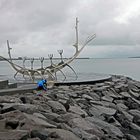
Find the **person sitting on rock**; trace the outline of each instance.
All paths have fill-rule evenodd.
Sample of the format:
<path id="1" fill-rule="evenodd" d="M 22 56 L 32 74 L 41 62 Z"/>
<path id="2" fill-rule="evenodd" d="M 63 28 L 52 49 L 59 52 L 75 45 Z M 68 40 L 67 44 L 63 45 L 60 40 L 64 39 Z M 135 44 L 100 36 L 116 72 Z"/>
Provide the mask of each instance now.
<path id="1" fill-rule="evenodd" d="M 38 82 L 38 85 L 37 90 L 45 90 L 46 92 L 47 88 L 47 80 L 46 79 L 44 80 L 45 79 L 41 80 Z"/>

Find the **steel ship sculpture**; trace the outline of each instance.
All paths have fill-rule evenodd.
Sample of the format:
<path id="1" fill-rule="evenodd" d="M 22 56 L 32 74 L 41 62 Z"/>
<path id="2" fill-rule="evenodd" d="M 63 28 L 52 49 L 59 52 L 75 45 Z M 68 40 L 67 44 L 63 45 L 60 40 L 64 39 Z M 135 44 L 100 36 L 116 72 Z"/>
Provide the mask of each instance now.
<path id="1" fill-rule="evenodd" d="M 64 77 L 63 81 L 67 80 L 66 79 L 66 76 L 63 71 L 63 68 L 68 67 L 72 70 L 74 74 L 76 79 L 78 77 L 75 71 L 70 65 L 70 64 L 73 60 L 77 58 L 77 57 L 87 44 L 93 40 L 96 36 L 95 34 L 88 36 L 84 43 L 83 43 L 80 48 L 79 42 L 78 29 L 78 18 L 76 18 L 76 23 L 75 27 L 76 35 L 76 41 L 74 45 L 73 45 L 75 48 L 75 52 L 73 56 L 64 61 L 63 56 L 63 50 L 58 50 L 58 52 L 60 55 L 60 62 L 58 63 L 53 63 L 53 54 L 49 54 L 48 56 L 50 60 L 50 65 L 48 66 L 43 66 L 44 58 L 45 57 L 40 57 L 41 67 L 35 69 L 33 66 L 34 60 L 34 58 L 30 59 L 31 63 L 31 67 L 29 68 L 28 69 L 25 65 L 26 58 L 25 57 L 21 60 L 23 60 L 23 64 L 22 66 L 17 64 L 14 62 L 13 61 L 11 54 L 11 48 L 8 40 L 7 39 L 7 43 L 9 59 L 6 58 L 2 56 L 0 56 L 0 59 L 2 59 L 8 62 L 16 72 L 14 75 L 15 80 L 18 74 L 20 74 L 24 77 L 22 78 L 28 77 L 33 82 L 35 82 L 35 79 L 39 77 L 39 79 L 47 79 L 51 81 L 57 81 L 57 72 L 60 72 L 63 76 Z"/>

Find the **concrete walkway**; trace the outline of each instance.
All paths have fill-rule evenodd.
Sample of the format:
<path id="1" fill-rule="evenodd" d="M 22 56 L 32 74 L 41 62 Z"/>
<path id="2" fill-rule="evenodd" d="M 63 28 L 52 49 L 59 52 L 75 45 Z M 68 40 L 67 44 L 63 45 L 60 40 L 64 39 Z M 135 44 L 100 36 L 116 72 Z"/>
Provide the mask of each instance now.
<path id="1" fill-rule="evenodd" d="M 105 81 L 110 80 L 111 78 L 111 76 L 110 75 L 100 74 L 92 74 L 80 75 L 79 73 L 77 80 L 71 79 L 73 80 L 60 81 L 55 83 L 56 86 L 63 85 L 74 85 L 89 84 L 99 83 Z M 37 84 L 22 83 L 18 84 L 21 85 L 16 88 L 12 87 L 14 88 L 7 88 L 9 87 L 8 84 L 8 80 L 1 80 L 0 83 L 0 87 L 3 87 L 1 88 L 0 89 L 0 96 L 8 95 L 19 94 L 17 93 L 22 94 L 29 92 L 31 92 L 36 89 L 37 85 Z"/>

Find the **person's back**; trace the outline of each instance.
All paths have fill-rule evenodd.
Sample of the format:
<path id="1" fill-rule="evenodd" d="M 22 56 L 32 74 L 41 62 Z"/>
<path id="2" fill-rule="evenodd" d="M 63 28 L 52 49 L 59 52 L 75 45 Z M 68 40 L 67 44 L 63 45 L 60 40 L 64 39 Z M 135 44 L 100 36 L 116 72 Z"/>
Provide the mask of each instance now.
<path id="1" fill-rule="evenodd" d="M 40 89 L 47 90 L 46 84 L 47 82 L 46 78 L 45 80 L 42 80 L 38 82 L 38 86 L 37 89 Z"/>

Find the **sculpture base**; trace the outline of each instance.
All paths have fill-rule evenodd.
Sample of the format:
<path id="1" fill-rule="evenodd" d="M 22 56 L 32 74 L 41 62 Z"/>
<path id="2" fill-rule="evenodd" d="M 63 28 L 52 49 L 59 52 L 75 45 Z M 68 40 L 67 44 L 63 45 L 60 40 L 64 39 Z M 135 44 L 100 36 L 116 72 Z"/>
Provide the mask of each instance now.
<path id="1" fill-rule="evenodd" d="M 108 80 L 112 79 L 111 78 L 111 75 L 105 74 L 94 73 L 82 74 L 80 74 L 79 72 L 78 77 L 77 79 L 71 79 L 63 81 L 59 81 L 54 84 L 59 85 L 72 85 L 87 84 L 93 84 L 98 82 L 102 82 Z"/>
<path id="2" fill-rule="evenodd" d="M 80 73 L 76 74 L 78 75 L 77 79 L 73 76 L 69 75 L 68 74 L 67 79 L 63 80 L 63 77 L 59 76 L 58 75 L 58 80 L 55 82 L 54 80 L 55 84 L 56 85 L 67 85 L 82 84 L 91 84 L 104 81 L 107 80 L 109 80 L 111 77 L 111 75 L 106 74 L 92 73 L 82 74 L 84 73 Z M 32 84 L 34 83 L 30 80 L 20 79 L 20 78 L 17 80 L 11 77 L 4 76 L 0 76 L 0 80 L 9 80 L 10 83 L 18 83 L 18 85 L 23 85 Z M 36 83 L 38 83 L 36 82 L 40 80 L 40 79 L 36 79 L 35 82 Z"/>

